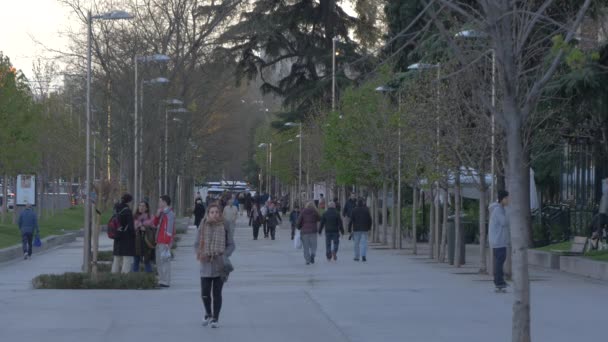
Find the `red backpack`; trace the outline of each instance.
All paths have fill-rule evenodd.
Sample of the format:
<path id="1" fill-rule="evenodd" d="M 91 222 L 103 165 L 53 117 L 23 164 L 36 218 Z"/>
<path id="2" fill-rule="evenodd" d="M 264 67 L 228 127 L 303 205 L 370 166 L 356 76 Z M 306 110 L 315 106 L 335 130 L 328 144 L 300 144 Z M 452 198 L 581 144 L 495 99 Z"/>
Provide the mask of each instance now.
<path id="1" fill-rule="evenodd" d="M 119 217 L 122 212 L 128 208 L 124 208 L 119 212 L 114 211 L 114 213 L 110 219 L 107 225 L 107 234 L 108 238 L 113 239 L 117 238 L 120 232 L 124 231 L 124 227 L 121 225 Z"/>

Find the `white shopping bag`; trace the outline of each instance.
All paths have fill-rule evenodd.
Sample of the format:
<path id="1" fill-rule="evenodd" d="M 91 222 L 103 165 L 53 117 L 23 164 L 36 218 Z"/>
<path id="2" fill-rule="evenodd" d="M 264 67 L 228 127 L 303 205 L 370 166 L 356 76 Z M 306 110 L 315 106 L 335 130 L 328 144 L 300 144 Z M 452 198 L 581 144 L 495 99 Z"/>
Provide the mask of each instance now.
<path id="1" fill-rule="evenodd" d="M 301 249 L 302 247 L 301 233 L 300 230 L 296 230 L 294 238 L 294 248 L 297 249 Z"/>

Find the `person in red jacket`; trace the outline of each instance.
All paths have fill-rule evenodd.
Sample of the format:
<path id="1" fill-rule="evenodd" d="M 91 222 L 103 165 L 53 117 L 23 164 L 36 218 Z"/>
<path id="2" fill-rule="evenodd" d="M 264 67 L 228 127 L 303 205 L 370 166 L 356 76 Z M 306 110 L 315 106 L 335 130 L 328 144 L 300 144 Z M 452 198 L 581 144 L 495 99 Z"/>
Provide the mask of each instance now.
<path id="1" fill-rule="evenodd" d="M 160 199 L 158 212 L 154 219 L 154 223 L 157 228 L 156 262 L 159 275 L 159 287 L 169 287 L 171 278 L 171 248 L 173 243 L 173 239 L 175 231 L 175 215 L 171 206 L 171 198 L 167 195 L 162 195 Z"/>

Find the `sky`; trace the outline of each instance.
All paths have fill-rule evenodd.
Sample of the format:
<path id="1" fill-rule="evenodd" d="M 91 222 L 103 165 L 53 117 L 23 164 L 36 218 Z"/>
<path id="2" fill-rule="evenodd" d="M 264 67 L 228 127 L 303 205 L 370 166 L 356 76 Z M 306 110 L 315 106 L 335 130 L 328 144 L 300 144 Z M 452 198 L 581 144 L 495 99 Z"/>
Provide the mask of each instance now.
<path id="1" fill-rule="evenodd" d="M 9 57 L 14 67 L 23 71 L 27 78 L 31 80 L 33 75 L 32 70 L 32 63 L 37 57 L 50 58 L 53 54 L 46 51 L 44 47 L 35 42 L 35 39 L 52 49 L 64 50 L 67 44 L 67 38 L 62 35 L 70 26 L 74 22 L 71 18 L 71 10 L 56 0 L 0 0 L 0 8 L 4 9 L 0 24 L 0 50 L 4 55 Z M 6 12 L 10 8 L 10 14 Z"/>

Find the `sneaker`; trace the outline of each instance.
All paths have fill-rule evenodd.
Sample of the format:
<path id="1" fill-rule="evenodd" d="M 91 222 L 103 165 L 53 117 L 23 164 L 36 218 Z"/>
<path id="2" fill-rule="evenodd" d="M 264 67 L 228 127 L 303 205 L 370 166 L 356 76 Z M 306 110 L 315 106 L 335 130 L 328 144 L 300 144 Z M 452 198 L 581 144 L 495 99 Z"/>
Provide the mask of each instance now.
<path id="1" fill-rule="evenodd" d="M 307 260 L 306 265 L 310 265 L 310 261 L 309 263 Z"/>
<path id="2" fill-rule="evenodd" d="M 208 316 L 205 316 L 202 322 L 202 326 L 206 327 L 207 326 L 212 323 L 212 318 Z"/>
<path id="3" fill-rule="evenodd" d="M 333 254 L 333 260 L 336 261 L 337 261 L 337 254 L 335 251 Z"/>
<path id="4" fill-rule="evenodd" d="M 366 262 L 367 260 L 365 256 L 362 257 L 362 262 Z"/>
<path id="5" fill-rule="evenodd" d="M 355 257 L 354 260 L 355 262 L 359 262 L 359 258 Z"/>
<path id="6" fill-rule="evenodd" d="M 28 258 L 28 254 L 26 253 L 24 253 L 24 260 L 27 260 Z"/>
<path id="7" fill-rule="evenodd" d="M 219 328 L 219 322 L 216 320 L 212 320 L 210 324 L 211 328 Z"/>
<path id="8" fill-rule="evenodd" d="M 311 261 L 310 261 L 313 265 L 315 263 L 314 256 L 315 255 L 311 256 Z"/>

